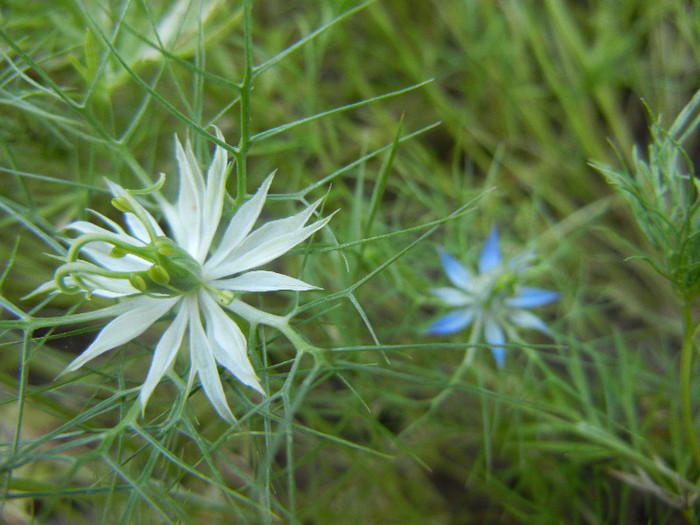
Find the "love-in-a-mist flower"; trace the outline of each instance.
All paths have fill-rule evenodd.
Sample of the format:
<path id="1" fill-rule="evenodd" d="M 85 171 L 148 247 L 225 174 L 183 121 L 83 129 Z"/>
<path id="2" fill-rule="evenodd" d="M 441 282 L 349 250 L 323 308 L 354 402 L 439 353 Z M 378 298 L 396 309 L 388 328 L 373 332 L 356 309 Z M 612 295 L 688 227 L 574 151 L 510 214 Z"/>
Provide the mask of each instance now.
<path id="1" fill-rule="evenodd" d="M 248 357 L 246 339 L 229 312 L 245 317 L 245 312 L 260 312 L 249 306 L 240 309 L 239 293 L 284 290 L 305 291 L 316 287 L 295 278 L 270 271 L 255 269 L 280 256 L 324 226 L 330 217 L 306 224 L 319 205 L 320 200 L 294 216 L 269 222 L 253 231 L 273 179 L 271 174 L 251 198 L 241 205 L 221 232 L 217 246 L 212 245 L 222 216 L 227 174 L 227 155 L 225 149 L 217 146 L 205 180 L 188 142 L 184 149 L 176 136 L 175 145 L 179 174 L 179 193 L 174 205 L 160 198 L 157 205 L 167 225 L 168 237 L 153 216 L 135 197 L 138 192 L 126 190 L 113 182 L 106 181 L 114 197 L 111 203 L 123 213 L 126 229 L 100 214 L 93 212 L 106 227 L 83 221 L 73 222 L 66 228 L 80 234 L 71 241 L 65 264 L 57 269 L 54 281 L 43 286 L 42 291 L 73 293 L 77 292 L 120 299 L 121 313 L 102 329 L 92 344 L 63 371 L 74 371 L 97 356 L 135 339 L 171 311 L 173 316 L 155 348 L 150 368 L 140 391 L 140 402 L 143 408 L 156 386 L 172 365 L 187 332 L 190 362 L 189 385 L 198 376 L 203 390 L 217 412 L 228 421 L 235 420 L 226 400 L 217 367 L 217 362 L 246 385 L 265 394 Z M 216 129 L 218 138 L 223 141 L 223 135 Z"/>
<path id="2" fill-rule="evenodd" d="M 544 289 L 521 286 L 520 281 L 523 273 L 527 268 L 531 253 L 524 253 L 506 262 L 502 261 L 498 230 L 494 226 L 484 245 L 478 264 L 478 276 L 474 274 L 454 257 L 443 250 L 439 252 L 442 265 L 448 278 L 454 286 L 436 288 L 430 291 L 446 305 L 455 308 L 434 323 L 427 329 L 427 334 L 449 335 L 470 327 L 479 333 L 474 334 L 478 339 L 482 336 L 490 346 L 498 366 L 504 365 L 506 336 L 512 334 L 517 328 L 532 329 L 548 334 L 549 330 L 542 320 L 527 309 L 548 304 L 560 298 L 558 293 Z"/>

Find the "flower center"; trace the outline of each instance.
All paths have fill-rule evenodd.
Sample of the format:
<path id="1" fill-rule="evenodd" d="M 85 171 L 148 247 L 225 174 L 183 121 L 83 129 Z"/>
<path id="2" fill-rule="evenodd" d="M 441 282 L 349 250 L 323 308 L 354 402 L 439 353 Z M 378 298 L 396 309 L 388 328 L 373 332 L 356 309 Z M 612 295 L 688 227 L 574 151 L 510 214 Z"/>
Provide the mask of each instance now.
<path id="1" fill-rule="evenodd" d="M 483 305 L 487 307 L 497 306 L 501 298 L 514 294 L 516 286 L 518 282 L 518 278 L 517 274 L 506 270 L 501 273 L 493 275 L 486 274 L 482 276 L 485 280 L 482 290 L 481 300 Z"/>
<path id="2" fill-rule="evenodd" d="M 170 295 L 180 295 L 188 293 L 202 286 L 201 265 L 180 247 L 167 237 L 157 236 L 146 246 L 135 246 L 122 242 L 115 238 L 97 234 L 87 234 L 78 238 L 73 244 L 67 258 L 67 262 L 57 269 L 54 279 L 59 290 L 65 293 L 90 292 L 100 287 L 100 281 L 95 277 L 104 277 L 114 279 L 126 279 L 135 289 L 147 294 Z M 93 242 L 108 243 L 112 245 L 110 255 L 116 259 L 132 255 L 151 265 L 146 271 L 121 271 L 110 268 L 108 263 L 102 266 L 78 260 L 78 253 L 85 246 Z M 66 283 L 66 277 L 71 277 L 75 284 L 71 285 Z"/>
<path id="3" fill-rule="evenodd" d="M 132 273 L 128 278 L 130 283 L 137 289 L 145 293 L 153 293 L 170 295 L 187 293 L 200 287 L 202 281 L 200 264 L 186 252 L 167 237 L 158 237 L 147 247 L 153 250 L 153 257 L 145 257 L 140 253 L 136 255 L 150 261 L 154 264 L 146 271 Z"/>

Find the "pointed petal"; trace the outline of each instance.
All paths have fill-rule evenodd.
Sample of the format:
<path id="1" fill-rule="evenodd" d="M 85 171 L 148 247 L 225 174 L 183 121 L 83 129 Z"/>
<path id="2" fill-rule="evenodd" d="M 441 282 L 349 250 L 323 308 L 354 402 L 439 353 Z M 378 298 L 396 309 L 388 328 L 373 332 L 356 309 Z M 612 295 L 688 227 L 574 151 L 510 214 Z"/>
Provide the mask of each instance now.
<path id="1" fill-rule="evenodd" d="M 237 246 L 250 232 L 259 216 L 274 176 L 274 174 L 270 174 L 265 180 L 253 197 L 240 206 L 230 221 L 219 245 L 205 265 L 205 267 L 214 267 L 229 257 L 229 255 Z"/>
<path id="2" fill-rule="evenodd" d="M 510 319 L 517 327 L 528 329 L 534 329 L 546 334 L 551 333 L 542 319 L 528 311 L 524 310 L 516 310 L 509 315 Z"/>
<path id="3" fill-rule="evenodd" d="M 227 153 L 225 149 L 217 145 L 214 154 L 212 161 L 207 172 L 206 185 L 206 193 L 203 214 L 202 237 L 195 258 L 199 263 L 203 262 L 209 251 L 210 246 L 220 222 L 225 194 L 225 189 L 227 166 Z M 215 133 L 220 140 L 224 141 L 223 135 L 219 129 L 215 127 Z"/>
<path id="4" fill-rule="evenodd" d="M 214 358 L 242 383 L 265 395 L 254 370 L 247 356 L 247 342 L 239 327 L 221 308 L 208 292 L 202 291 L 200 295 L 200 302 L 206 322 L 206 334 L 214 353 Z"/>
<path id="5" fill-rule="evenodd" d="M 332 217 L 332 215 L 303 228 L 298 228 L 304 224 L 318 202 L 300 214 L 289 218 L 271 222 L 266 224 L 247 237 L 230 255 L 230 259 L 215 267 L 205 268 L 205 277 L 211 279 L 215 279 L 257 267 L 275 259 L 306 239 L 315 232 L 325 226 Z M 302 224 L 296 224 L 303 218 Z"/>
<path id="6" fill-rule="evenodd" d="M 504 345 L 506 341 L 505 334 L 499 325 L 491 319 L 487 319 L 485 322 L 484 330 L 486 341 L 490 345 L 492 353 L 498 366 L 502 367 L 505 361 L 505 348 L 501 345 Z"/>
<path id="7" fill-rule="evenodd" d="M 102 297 L 113 298 L 122 297 L 136 294 L 141 292 L 132 286 L 127 279 L 120 279 L 112 278 L 96 275 L 90 275 L 83 279 L 95 288 L 89 291 L 94 295 Z"/>
<path id="8" fill-rule="evenodd" d="M 473 278 L 471 272 L 454 257 L 445 251 L 440 249 L 439 253 L 442 265 L 449 280 L 457 287 L 464 290 L 471 290 Z"/>
<path id="9" fill-rule="evenodd" d="M 501 254 L 499 244 L 499 235 L 497 227 L 493 226 L 491 231 L 483 247 L 479 262 L 479 272 L 484 273 L 501 263 Z"/>
<path id="10" fill-rule="evenodd" d="M 103 236 L 109 239 L 113 239 L 119 241 L 138 247 L 144 246 L 144 243 L 138 239 L 123 232 L 119 233 L 110 231 L 86 221 L 76 221 L 66 226 L 64 229 L 74 230 L 82 234 L 94 234 Z"/>
<path id="11" fill-rule="evenodd" d="M 450 287 L 433 288 L 430 292 L 448 306 L 459 307 L 463 307 L 472 303 L 472 298 L 459 289 Z"/>
<path id="12" fill-rule="evenodd" d="M 527 270 L 531 263 L 535 257 L 535 253 L 533 250 L 529 250 L 516 255 L 509 259 L 506 263 L 507 268 L 513 273 L 520 274 Z"/>
<path id="13" fill-rule="evenodd" d="M 504 301 L 507 305 L 518 308 L 528 308 L 542 306 L 558 300 L 560 296 L 559 293 L 548 290 L 536 288 L 530 288 L 526 287 L 521 289 L 517 295 L 505 299 Z"/>
<path id="14" fill-rule="evenodd" d="M 148 234 L 148 231 L 142 222 L 135 214 L 129 213 L 124 213 L 124 219 L 128 228 L 134 237 L 146 244 L 150 243 L 151 240 Z M 153 229 L 157 236 L 164 236 L 164 233 L 153 216 L 143 207 L 142 211 L 147 219 L 152 229 Z"/>
<path id="15" fill-rule="evenodd" d="M 222 418 L 231 423 L 235 422 L 235 418 L 231 412 L 227 403 L 212 350 L 205 334 L 197 307 L 189 307 L 189 316 L 190 352 L 193 369 L 197 371 L 203 390 L 213 407 Z M 189 296 L 187 300 L 197 300 Z"/>
<path id="16" fill-rule="evenodd" d="M 130 204 L 137 209 L 139 213 L 145 217 L 156 233 L 156 235 L 164 235 L 156 221 L 148 211 L 137 201 L 132 197 L 129 196 L 127 191 L 119 185 L 105 178 L 105 181 L 113 195 L 117 197 L 129 198 Z M 135 213 L 123 213 L 127 225 L 134 237 L 146 244 L 150 242 L 150 238 L 144 225 Z"/>
<path id="17" fill-rule="evenodd" d="M 176 135 L 175 142 L 176 157 L 179 169 L 179 188 L 177 204 L 177 210 L 183 229 L 177 234 L 181 236 L 176 239 L 177 243 L 185 249 L 188 253 L 194 257 L 200 244 L 203 212 L 202 207 L 203 202 L 204 186 L 202 175 L 191 148 L 189 141 L 187 141 L 185 150 Z"/>
<path id="18" fill-rule="evenodd" d="M 466 328 L 472 322 L 474 315 L 473 311 L 469 309 L 460 309 L 450 312 L 433 323 L 425 333 L 429 335 L 449 335 L 460 331 Z"/>
<path id="19" fill-rule="evenodd" d="M 222 289 L 240 292 L 263 292 L 281 290 L 305 291 L 319 288 L 300 280 L 286 275 L 270 271 L 257 270 L 259 271 L 251 271 L 230 279 L 221 279 L 207 283 L 216 289 Z"/>
<path id="20" fill-rule="evenodd" d="M 140 404 L 144 409 L 153 391 L 164 375 L 170 367 L 181 345 L 188 320 L 188 301 L 183 301 L 182 305 L 171 324 L 163 334 L 155 349 L 150 367 L 146 378 L 141 388 L 139 396 Z"/>
<path id="21" fill-rule="evenodd" d="M 81 367 L 88 361 L 139 336 L 168 311 L 180 299 L 179 297 L 159 299 L 142 296 L 130 299 L 131 309 L 115 318 L 102 329 L 95 340 L 80 356 L 70 363 L 62 373 L 71 372 Z"/>
<path id="22" fill-rule="evenodd" d="M 108 226 L 116 233 L 126 234 L 125 233 L 121 226 L 114 221 L 99 212 L 92 210 L 88 210 L 91 214 L 98 218 L 104 223 Z"/>
<path id="23" fill-rule="evenodd" d="M 96 263 L 106 269 L 119 272 L 137 272 L 146 270 L 153 264 L 132 254 L 128 254 L 122 257 L 113 257 L 111 254 L 112 245 L 101 242 L 93 242 L 86 245 L 80 250 Z"/>

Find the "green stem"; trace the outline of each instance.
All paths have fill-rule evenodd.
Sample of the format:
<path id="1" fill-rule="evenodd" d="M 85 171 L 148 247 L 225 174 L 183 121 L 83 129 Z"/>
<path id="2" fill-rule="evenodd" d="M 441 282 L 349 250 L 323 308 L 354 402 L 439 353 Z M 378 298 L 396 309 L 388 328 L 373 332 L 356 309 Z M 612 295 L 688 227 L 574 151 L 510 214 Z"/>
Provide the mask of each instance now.
<path id="1" fill-rule="evenodd" d="M 12 443 L 11 454 L 14 457 L 17 453 L 21 439 L 21 432 L 24 413 L 24 409 L 26 397 L 26 389 L 28 373 L 28 353 L 29 341 L 31 337 L 31 330 L 25 330 L 24 332 L 20 365 L 20 376 L 18 385 L 17 404 L 17 415 L 15 425 L 15 430 Z"/>
<path id="2" fill-rule="evenodd" d="M 98 448 L 98 452 L 104 452 L 108 451 L 115 438 L 116 438 L 125 430 L 135 424 L 138 417 L 141 412 L 141 404 L 137 398 L 127 412 L 121 419 L 117 425 L 104 433 L 102 442 Z"/>
<path id="3" fill-rule="evenodd" d="M 274 328 L 280 332 L 290 341 L 297 351 L 298 354 L 311 353 L 317 358 L 321 356 L 322 350 L 306 341 L 289 323 L 289 318 L 268 313 L 253 307 L 238 299 L 235 299 L 225 307 L 235 314 L 254 324 L 262 324 Z"/>
<path id="4" fill-rule="evenodd" d="M 462 361 L 454 371 L 447 384 L 440 393 L 431 400 L 430 405 L 427 411 L 417 419 L 412 422 L 401 434 L 406 434 L 425 420 L 437 410 L 452 392 L 455 386 L 462 378 L 465 372 L 471 367 L 476 351 L 476 345 L 479 341 L 481 335 L 482 327 L 481 319 L 477 317 L 472 325 L 469 340 Z"/>
<path id="5" fill-rule="evenodd" d="M 687 299 L 683 306 L 683 323 L 684 335 L 681 350 L 680 372 L 679 370 L 681 389 L 682 419 L 685 429 L 687 440 L 697 468 L 700 469 L 700 448 L 694 425 L 692 406 L 691 389 L 692 368 L 694 348 L 694 340 L 698 327 L 693 322 L 692 303 Z"/>
<path id="6" fill-rule="evenodd" d="M 245 56 L 244 77 L 241 85 L 240 96 L 240 129 L 241 133 L 236 156 L 237 186 L 236 205 L 240 206 L 246 198 L 247 192 L 247 155 L 251 142 L 251 136 L 250 123 L 251 119 L 250 102 L 250 96 L 252 88 L 253 72 L 252 43 L 252 0 L 245 0 L 243 17 L 244 31 L 244 48 Z"/>

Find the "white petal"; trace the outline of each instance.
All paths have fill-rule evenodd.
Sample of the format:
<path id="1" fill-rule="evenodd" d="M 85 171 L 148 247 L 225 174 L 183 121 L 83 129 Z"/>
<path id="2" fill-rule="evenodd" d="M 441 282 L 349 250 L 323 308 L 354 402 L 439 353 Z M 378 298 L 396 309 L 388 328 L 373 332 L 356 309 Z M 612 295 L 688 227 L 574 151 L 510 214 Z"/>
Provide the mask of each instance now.
<path id="1" fill-rule="evenodd" d="M 105 326 L 98 335 L 94 342 L 77 358 L 68 365 L 63 373 L 69 372 L 81 367 L 88 361 L 102 354 L 139 336 L 169 310 L 180 299 L 179 297 L 158 299 L 142 296 L 128 300 L 131 307 L 128 311 L 120 315 Z"/>
<path id="2" fill-rule="evenodd" d="M 286 275 L 268 271 L 259 270 L 257 271 L 251 271 L 233 278 L 216 280 L 207 283 L 215 289 L 222 289 L 241 292 L 263 292 L 279 290 L 283 290 L 304 291 L 319 288 L 300 280 Z"/>
<path id="3" fill-rule="evenodd" d="M 202 326 L 198 308 L 190 307 L 189 314 L 190 353 L 193 368 L 197 371 L 204 392 L 212 405 L 222 418 L 232 423 L 235 419 L 227 403 L 213 353 Z M 192 297 L 188 297 L 187 300 L 197 300 Z"/>
<path id="4" fill-rule="evenodd" d="M 226 150 L 222 147 L 216 146 L 213 158 L 207 173 L 206 186 L 206 197 L 203 212 L 203 216 L 202 237 L 195 258 L 200 264 L 207 255 L 213 238 L 218 228 L 221 217 L 225 193 L 227 155 Z M 219 129 L 215 127 L 215 131 L 218 138 L 223 141 L 224 137 Z"/>
<path id="5" fill-rule="evenodd" d="M 153 391 L 171 365 L 182 342 L 189 315 L 188 310 L 189 301 L 183 301 L 182 307 L 180 308 L 173 321 L 163 334 L 155 349 L 151 365 L 149 371 L 140 391 L 139 398 L 141 406 L 144 408 Z"/>
<path id="6" fill-rule="evenodd" d="M 138 291 L 130 285 L 126 279 L 106 277 L 98 274 L 103 271 L 101 267 L 90 262 L 81 260 L 73 263 L 73 275 L 67 276 L 64 280 L 65 285 L 69 287 L 77 286 L 81 288 L 90 287 L 90 293 L 100 296 L 114 298 L 137 293 Z"/>
<path id="7" fill-rule="evenodd" d="M 238 316 L 253 324 L 264 324 L 272 326 L 269 322 L 271 317 L 276 317 L 257 309 L 238 299 L 235 299 L 228 304 L 224 305 L 224 307 Z"/>
<path id="8" fill-rule="evenodd" d="M 210 292 L 200 291 L 200 302 L 206 322 L 206 333 L 208 337 L 216 359 L 221 364 L 242 383 L 264 394 L 263 390 L 247 355 L 247 345 L 245 337 L 236 323 L 232 321 L 211 296 Z"/>
<path id="9" fill-rule="evenodd" d="M 147 245 L 151 240 L 148 234 L 148 230 L 137 216 L 131 213 L 124 213 L 124 218 L 128 228 L 133 236 L 137 238 Z M 157 236 L 163 236 L 164 234 L 154 217 L 143 207 L 142 211 Z"/>
<path id="10" fill-rule="evenodd" d="M 471 297 L 459 289 L 450 287 L 433 288 L 430 292 L 448 306 L 460 307 L 469 305 L 473 302 Z"/>
<path id="11" fill-rule="evenodd" d="M 140 247 L 144 245 L 142 241 L 125 233 L 116 233 L 93 224 L 86 221 L 76 221 L 66 226 L 65 229 L 69 229 L 74 230 L 82 234 L 94 234 L 103 236 L 108 239 L 112 239 L 126 243 L 135 246 Z"/>
<path id="12" fill-rule="evenodd" d="M 542 319 L 528 311 L 524 310 L 516 310 L 510 314 L 510 320 L 516 325 L 522 328 L 529 329 L 534 329 L 546 334 L 551 333 Z"/>
<path id="13" fill-rule="evenodd" d="M 139 214 L 143 216 L 148 222 L 156 233 L 156 235 L 163 235 L 163 233 L 153 216 L 139 203 L 134 198 L 129 196 L 127 191 L 119 185 L 107 179 L 105 180 L 111 192 L 117 197 L 128 198 L 131 205 L 137 208 Z M 123 214 L 126 223 L 133 236 L 146 244 L 150 242 L 150 238 L 148 234 L 145 226 L 138 217 L 136 213 L 127 212 Z"/>
<path id="14" fill-rule="evenodd" d="M 195 256 L 200 243 L 202 223 L 204 185 L 202 175 L 191 148 L 189 140 L 186 144 L 187 148 L 183 148 L 176 135 L 175 138 L 176 157 L 179 168 L 179 189 L 177 207 L 179 218 L 184 228 L 179 234 L 183 237 L 176 239 L 178 244 L 187 250 L 190 255 Z"/>
<path id="15" fill-rule="evenodd" d="M 231 252 L 250 232 L 259 216 L 274 176 L 274 174 L 270 174 L 265 180 L 251 199 L 242 204 L 231 219 L 227 228 L 219 245 L 205 265 L 206 266 L 213 267 L 221 263 L 224 259 L 228 258 Z"/>
<path id="16" fill-rule="evenodd" d="M 108 243 L 98 242 L 85 244 L 81 251 L 96 263 L 106 269 L 119 272 L 137 272 L 146 270 L 153 264 L 132 254 L 128 254 L 122 257 L 113 257 L 111 254 L 112 245 Z"/>
<path id="17" fill-rule="evenodd" d="M 186 236 L 186 228 L 180 217 L 176 207 L 168 202 L 164 199 L 160 199 L 158 205 L 163 216 L 169 227 L 170 236 L 178 245 Z"/>
<path id="18" fill-rule="evenodd" d="M 298 228 L 308 219 L 309 209 L 296 216 L 269 223 L 260 228 L 247 237 L 230 255 L 230 259 L 215 267 L 205 268 L 205 277 L 213 279 L 222 277 L 247 270 L 264 264 L 282 255 L 320 229 L 326 225 L 332 216 L 327 217 L 303 228 Z M 304 222 L 296 224 L 302 214 L 305 218 Z"/>
<path id="19" fill-rule="evenodd" d="M 120 279 L 107 277 L 96 275 L 88 275 L 83 279 L 94 287 L 91 293 L 98 296 L 112 298 L 121 297 L 135 294 L 141 292 L 132 286 L 127 279 Z"/>
<path id="20" fill-rule="evenodd" d="M 115 232 L 120 233 L 124 233 L 124 231 L 120 225 L 106 216 L 99 212 L 94 210 L 88 209 L 91 214 L 98 218 L 108 226 Z"/>

